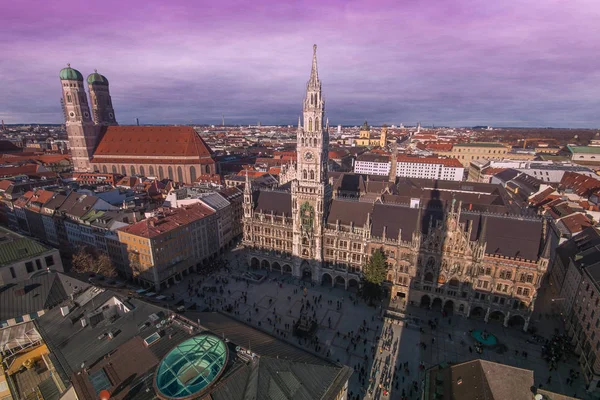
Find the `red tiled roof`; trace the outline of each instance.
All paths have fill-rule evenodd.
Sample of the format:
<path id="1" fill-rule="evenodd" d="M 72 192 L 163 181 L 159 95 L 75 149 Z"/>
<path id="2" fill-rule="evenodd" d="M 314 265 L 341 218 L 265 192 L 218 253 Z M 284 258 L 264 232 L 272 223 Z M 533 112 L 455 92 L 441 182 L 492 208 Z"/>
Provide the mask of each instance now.
<path id="1" fill-rule="evenodd" d="M 256 178 L 267 174 L 267 172 L 256 171 L 252 170 L 243 170 L 239 172 L 238 172 L 237 176 L 241 176 L 245 177 L 246 175 L 247 174 L 249 178 Z"/>
<path id="2" fill-rule="evenodd" d="M 159 215 L 155 216 L 134 224 L 124 227 L 118 230 L 126 233 L 147 238 L 155 237 L 172 230 L 203 218 L 214 213 L 214 211 L 199 203 L 175 209 L 162 209 Z"/>
<path id="3" fill-rule="evenodd" d="M 17 207 L 25 207 L 33 195 L 35 193 L 32 191 L 28 191 L 25 193 L 15 201 L 14 206 Z"/>
<path id="4" fill-rule="evenodd" d="M 573 172 L 567 171 L 563 176 L 560 183 L 559 188 L 563 190 L 566 189 L 572 189 L 574 193 L 580 196 L 589 196 L 594 192 L 600 189 L 600 180 L 589 176 Z"/>
<path id="5" fill-rule="evenodd" d="M 451 143 L 431 143 L 431 142 L 424 145 L 424 148 L 428 150 L 435 151 L 451 151 L 453 146 Z"/>
<path id="6" fill-rule="evenodd" d="M 8 189 L 13 183 L 12 181 L 8 180 L 3 180 L 1 181 L 0 182 L 0 190 L 4 190 L 4 191 Z"/>
<path id="7" fill-rule="evenodd" d="M 196 180 L 196 182 L 210 182 L 218 184 L 222 184 L 222 177 L 218 174 L 201 174 Z"/>
<path id="8" fill-rule="evenodd" d="M 556 191 L 553 187 L 549 187 L 536 194 L 529 199 L 529 203 L 536 207 L 540 206 L 545 203 L 560 197 L 559 195 L 554 195 L 552 194 Z"/>
<path id="9" fill-rule="evenodd" d="M 192 127 L 134 126 L 109 126 L 104 134 L 94 154 L 93 162 L 115 162 L 105 160 L 120 159 L 126 159 L 130 156 L 155 158 L 153 157 L 192 157 L 196 159 L 204 159 L 212 161 L 210 148 Z M 140 159 L 129 159 L 134 163 L 141 163 Z M 181 160 L 176 163 L 191 163 Z"/>
<path id="10" fill-rule="evenodd" d="M 348 155 L 348 152 L 344 150 L 330 150 L 328 156 L 332 159 L 340 159 Z"/>
<path id="11" fill-rule="evenodd" d="M 581 213 L 575 213 L 570 215 L 569 215 L 560 219 L 560 222 L 573 234 L 580 232 L 585 228 L 593 225 L 591 221 L 587 217 Z"/>
<path id="12" fill-rule="evenodd" d="M 23 175 L 36 174 L 39 166 L 36 164 L 24 164 L 24 165 L 12 167 L 0 167 L 0 176 L 8 176 Z"/>
<path id="13" fill-rule="evenodd" d="M 138 185 L 138 178 L 136 177 L 130 176 L 126 176 L 117 182 L 117 186 L 121 186 L 134 187 L 137 183 Z"/>
<path id="14" fill-rule="evenodd" d="M 275 175 L 279 175 L 281 171 L 281 168 L 279 167 L 270 167 L 267 173 L 270 174 Z"/>

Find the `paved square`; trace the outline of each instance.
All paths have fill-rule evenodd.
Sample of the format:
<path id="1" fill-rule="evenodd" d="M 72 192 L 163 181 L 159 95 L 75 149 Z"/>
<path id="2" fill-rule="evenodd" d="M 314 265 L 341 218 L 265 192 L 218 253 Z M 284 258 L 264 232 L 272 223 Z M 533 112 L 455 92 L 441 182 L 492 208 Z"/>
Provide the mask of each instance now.
<path id="1" fill-rule="evenodd" d="M 550 390 L 585 399 L 589 398 L 581 377 L 571 386 L 565 385 L 569 369 L 580 370 L 575 358 L 571 357 L 556 370 L 549 373 L 547 364 L 541 357 L 541 344 L 526 342 L 532 336 L 514 328 L 506 328 L 497 323 L 452 316 L 445 318 L 438 312 L 409 306 L 405 313 L 410 319 L 409 323 L 382 317 L 382 306 L 369 306 L 360 299 L 357 303 L 354 294 L 339 288 L 326 287 L 304 282 L 278 272 L 270 272 L 267 279 L 258 284 L 230 279 L 228 284 L 217 283 L 217 277 L 230 277 L 233 272 L 222 271 L 213 277 L 186 276 L 181 283 L 166 290 L 168 296 L 175 294 L 173 304 L 183 299 L 187 307 L 194 303 L 201 309 L 221 310 L 231 307 L 230 316 L 265 330 L 282 339 L 314 351 L 316 346 L 292 336 L 290 326 L 299 318 L 301 309 L 310 317 L 315 316 L 319 324 L 316 334 L 320 344 L 320 355 L 355 368 L 349 383 L 350 398 L 384 399 L 420 398 L 420 391 L 414 390 L 415 384 L 420 387 L 423 372 L 419 367 L 421 362 L 425 369 L 442 362 L 461 362 L 476 358 L 480 358 L 518 367 L 534 370 L 535 382 Z M 496 336 L 508 349 L 502 354 L 487 349 L 481 354 L 476 354 L 468 329 L 485 329 Z M 541 329 L 539 333 L 549 337 L 561 321 L 536 316 L 532 322 Z M 237 249 L 226 255 L 232 266 L 237 266 L 236 256 L 243 260 L 242 250 Z M 201 296 L 189 296 L 184 289 L 192 279 Z M 426 321 L 438 319 L 437 328 L 432 331 Z M 390 390 L 386 398 L 379 389 L 379 383 Z M 218 292 L 204 291 L 204 287 L 216 287 Z M 242 271 L 247 267 L 242 260 L 240 267 Z M 243 301 L 247 292 L 247 304 Z M 219 294 L 222 286 L 224 295 Z"/>

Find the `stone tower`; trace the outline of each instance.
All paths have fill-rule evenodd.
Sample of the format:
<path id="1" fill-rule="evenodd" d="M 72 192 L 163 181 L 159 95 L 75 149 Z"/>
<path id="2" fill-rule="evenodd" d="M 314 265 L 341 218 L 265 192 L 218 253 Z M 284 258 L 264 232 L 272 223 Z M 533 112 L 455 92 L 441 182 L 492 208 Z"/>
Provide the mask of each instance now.
<path id="1" fill-rule="evenodd" d="M 366 120 L 362 126 L 361 125 L 360 132 L 360 136 L 358 136 L 362 139 L 370 139 L 370 128 Z"/>
<path id="2" fill-rule="evenodd" d="M 331 188 L 328 182 L 328 155 L 329 135 L 327 131 L 323 129 L 324 107 L 324 101 L 322 97 L 321 84 L 318 76 L 316 52 L 317 45 L 313 45 L 312 69 L 306 89 L 306 94 L 303 104 L 303 126 L 299 126 L 297 136 L 297 178 L 292 185 L 292 205 L 294 217 L 294 233 L 293 254 L 298 258 L 297 274 L 306 277 L 311 274 L 313 279 L 318 279 L 320 265 L 323 258 L 323 249 L 322 242 L 323 228 L 331 194 Z"/>
<path id="3" fill-rule="evenodd" d="M 92 107 L 92 114 L 94 122 L 97 126 L 103 126 L 118 125 L 115 118 L 115 115 L 109 90 L 109 81 L 95 70 L 94 72 L 88 76 L 87 80 L 90 96 L 90 100 Z"/>
<path id="4" fill-rule="evenodd" d="M 381 130 L 380 141 L 380 146 L 381 148 L 385 148 L 387 144 L 387 129 L 388 131 L 387 125 L 384 124 Z"/>
<path id="5" fill-rule="evenodd" d="M 98 141 L 99 132 L 95 126 L 91 116 L 84 85 L 82 74 L 69 66 L 61 70 L 60 74 L 63 96 L 63 103 L 66 127 L 75 172 L 92 172 L 90 161 Z"/>

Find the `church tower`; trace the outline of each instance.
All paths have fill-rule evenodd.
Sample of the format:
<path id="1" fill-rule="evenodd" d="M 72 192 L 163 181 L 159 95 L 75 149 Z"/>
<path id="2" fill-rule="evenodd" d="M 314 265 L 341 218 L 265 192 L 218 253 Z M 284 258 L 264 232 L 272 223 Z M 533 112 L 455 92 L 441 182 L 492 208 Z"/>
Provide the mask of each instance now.
<path id="1" fill-rule="evenodd" d="M 297 178 L 292 184 L 292 204 L 294 216 L 294 236 L 293 253 L 301 260 L 299 275 L 306 277 L 309 272 L 315 280 L 319 275 L 320 262 L 323 258 L 322 234 L 331 195 L 331 188 L 328 182 L 328 159 L 329 133 L 323 128 L 324 110 L 324 101 L 322 97 L 321 84 L 318 76 L 316 52 L 317 46 L 314 44 L 311 74 L 306 89 L 306 93 L 303 105 L 303 125 L 298 127 L 297 140 Z"/>
<path id="2" fill-rule="evenodd" d="M 94 125 L 91 116 L 84 85 L 82 74 L 69 66 L 61 70 L 60 74 L 63 96 L 62 100 L 65 117 L 66 128 L 75 172 L 92 172 L 92 168 L 90 162 L 94 151 L 98 141 L 99 132 Z"/>
<path id="3" fill-rule="evenodd" d="M 386 147 L 387 145 L 387 132 L 388 130 L 387 125 L 384 124 L 381 130 L 380 141 L 380 146 L 382 149 Z"/>
<path id="4" fill-rule="evenodd" d="M 109 90 L 109 81 L 95 70 L 94 72 L 88 76 L 87 80 L 90 96 L 90 100 L 92 107 L 92 114 L 94 122 L 97 126 L 103 126 L 118 125 L 115 118 L 115 115 Z"/>

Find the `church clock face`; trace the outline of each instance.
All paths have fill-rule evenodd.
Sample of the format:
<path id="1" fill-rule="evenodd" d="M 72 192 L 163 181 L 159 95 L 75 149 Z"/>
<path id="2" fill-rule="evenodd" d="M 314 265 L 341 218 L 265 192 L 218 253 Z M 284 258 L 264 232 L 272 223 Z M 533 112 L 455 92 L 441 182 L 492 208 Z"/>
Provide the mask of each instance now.
<path id="1" fill-rule="evenodd" d="M 306 161 L 310 161 L 313 160 L 314 156 L 312 152 L 308 151 L 304 153 L 304 158 Z"/>

